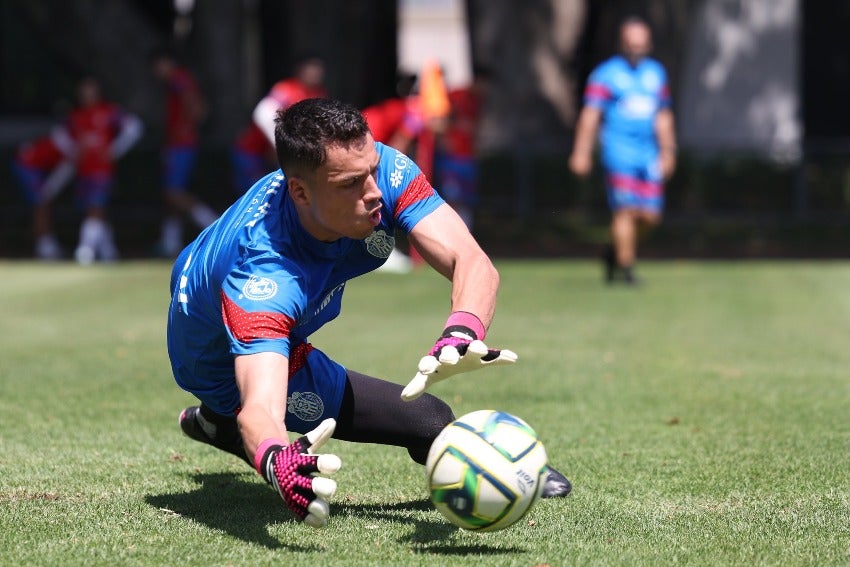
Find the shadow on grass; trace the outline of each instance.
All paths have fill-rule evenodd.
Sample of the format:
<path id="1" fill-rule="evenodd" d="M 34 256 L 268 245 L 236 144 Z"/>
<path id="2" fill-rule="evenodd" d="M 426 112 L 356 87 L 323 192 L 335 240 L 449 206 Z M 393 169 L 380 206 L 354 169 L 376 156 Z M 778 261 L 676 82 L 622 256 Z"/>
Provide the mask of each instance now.
<path id="1" fill-rule="evenodd" d="M 178 515 L 195 521 L 244 541 L 272 549 L 284 549 L 295 552 L 313 552 L 322 551 L 321 547 L 284 543 L 269 534 L 269 526 L 280 522 L 297 522 L 284 508 L 275 506 L 278 497 L 267 485 L 244 481 L 245 473 L 197 473 L 190 476 L 198 485 L 197 489 L 187 492 L 147 495 L 144 500 L 150 505 L 170 515 Z M 349 504 L 331 502 L 331 516 L 348 516 L 414 527 L 413 532 L 397 539 L 399 544 L 409 546 L 416 553 L 443 555 L 493 555 L 523 553 L 524 549 L 513 547 L 501 547 L 480 542 L 468 545 L 452 543 L 459 530 L 446 521 L 411 519 L 411 512 L 431 511 L 433 507 L 428 499 L 384 504 Z"/>
<path id="2" fill-rule="evenodd" d="M 247 542 L 263 546 L 270 549 L 285 549 L 296 552 L 320 552 L 320 547 L 284 543 L 269 534 L 268 527 L 276 523 L 297 521 L 286 510 L 274 506 L 276 494 L 263 484 L 244 481 L 244 475 L 235 473 L 196 473 L 191 478 L 200 486 L 192 491 L 145 496 L 145 502 L 169 514 L 175 514 L 193 520 Z"/>
<path id="3" fill-rule="evenodd" d="M 396 540 L 403 545 L 409 545 L 414 552 L 425 554 L 446 555 L 498 555 L 522 553 L 527 550 L 516 547 L 489 545 L 483 542 L 467 545 L 457 544 L 454 537 L 461 530 L 444 520 L 432 520 L 410 519 L 411 512 L 433 510 L 433 506 L 429 499 L 422 499 L 388 504 L 331 504 L 332 514 L 347 515 L 383 522 L 414 526 L 413 532 Z M 500 540 L 494 539 L 495 544 Z"/>

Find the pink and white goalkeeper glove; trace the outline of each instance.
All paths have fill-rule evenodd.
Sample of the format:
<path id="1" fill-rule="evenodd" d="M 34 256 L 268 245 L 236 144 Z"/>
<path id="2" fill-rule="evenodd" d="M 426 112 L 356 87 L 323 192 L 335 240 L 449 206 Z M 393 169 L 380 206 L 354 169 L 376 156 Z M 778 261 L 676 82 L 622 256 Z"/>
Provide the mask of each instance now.
<path id="1" fill-rule="evenodd" d="M 453 375 L 492 366 L 511 364 L 517 361 L 517 355 L 512 351 L 505 349 L 490 349 L 482 340 L 485 335 L 484 326 L 476 316 L 465 312 L 454 312 L 449 318 L 443 332 L 427 355 L 420 360 L 417 374 L 402 391 L 401 398 L 405 401 L 411 401 L 422 395 L 428 387 Z"/>
<path id="2" fill-rule="evenodd" d="M 341 460 L 336 455 L 326 454 L 318 455 L 314 452 L 333 434 L 336 423 L 334 419 L 326 419 L 315 429 L 288 445 L 277 439 L 267 439 L 260 444 L 255 455 L 255 466 L 258 472 L 275 488 L 291 511 L 301 520 L 313 527 L 321 527 L 327 524 L 329 516 L 329 508 L 327 500 L 334 495 L 337 485 L 334 480 L 314 475 L 336 473 L 341 467 Z"/>

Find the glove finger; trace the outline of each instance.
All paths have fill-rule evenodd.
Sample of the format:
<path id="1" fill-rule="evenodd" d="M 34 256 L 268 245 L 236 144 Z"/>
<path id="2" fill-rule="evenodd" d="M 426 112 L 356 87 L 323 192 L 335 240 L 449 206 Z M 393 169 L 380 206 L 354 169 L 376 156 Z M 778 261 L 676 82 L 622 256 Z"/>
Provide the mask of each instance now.
<path id="1" fill-rule="evenodd" d="M 303 521 L 312 527 L 319 528 L 327 525 L 330 512 L 328 503 L 320 498 L 315 498 L 307 507 L 307 513 Z"/>
<path id="2" fill-rule="evenodd" d="M 419 363 L 418 367 L 419 373 L 427 375 L 432 374 L 440 367 L 440 363 L 435 356 L 431 355 L 427 355 L 422 357 Z"/>
<path id="3" fill-rule="evenodd" d="M 469 345 L 467 349 L 467 354 L 471 353 L 478 356 L 479 358 L 483 357 L 488 354 L 488 351 L 490 351 L 484 342 L 480 340 L 473 340 Z"/>
<path id="4" fill-rule="evenodd" d="M 490 365 L 503 365 L 515 363 L 518 359 L 517 353 L 507 349 L 503 349 L 499 351 L 490 351 L 496 355 L 492 357 L 490 353 L 481 359 L 483 364 Z"/>
<path id="5" fill-rule="evenodd" d="M 308 514 L 304 519 L 304 523 L 314 528 L 322 528 L 327 526 L 328 520 L 327 518 L 321 518 L 316 516 L 312 514 Z"/>
<path id="6" fill-rule="evenodd" d="M 315 477 L 312 481 L 312 490 L 318 498 L 325 500 L 332 498 L 337 490 L 337 482 L 331 479 L 323 477 Z"/>
<path id="7" fill-rule="evenodd" d="M 439 363 L 447 365 L 454 365 L 458 363 L 461 358 L 461 355 L 458 350 L 455 346 L 448 345 L 443 347 L 440 351 L 439 356 Z"/>
<path id="8" fill-rule="evenodd" d="M 411 401 L 421 396 L 429 385 L 429 375 L 419 371 L 403 390 L 401 394 L 401 399 L 404 401 Z"/>
<path id="9" fill-rule="evenodd" d="M 306 445 L 309 454 L 314 454 L 316 450 L 320 448 L 334 433 L 336 422 L 333 418 L 329 418 L 322 421 L 316 428 L 309 432 L 303 437 L 301 439 L 306 441 Z"/>
<path id="10" fill-rule="evenodd" d="M 482 363 L 487 363 L 492 362 L 499 358 L 501 354 L 501 350 L 495 349 L 489 349 L 486 355 L 482 356 L 480 359 Z"/>
<path id="11" fill-rule="evenodd" d="M 312 499 L 315 499 L 315 495 L 307 489 L 301 488 L 294 488 L 285 495 L 281 494 L 286 505 L 295 516 L 300 519 L 303 520 L 307 514 L 307 509 Z"/>
<path id="12" fill-rule="evenodd" d="M 326 474 L 332 474 L 337 472 L 341 467 L 341 459 L 337 456 L 332 454 L 312 455 L 307 455 L 303 454 L 299 456 L 301 460 L 295 469 L 302 477 L 309 478 L 315 473 Z"/>
<path id="13" fill-rule="evenodd" d="M 316 466 L 319 473 L 326 474 L 332 474 L 337 472 L 341 467 L 341 460 L 337 455 L 329 454 L 323 454 L 317 456 Z"/>
<path id="14" fill-rule="evenodd" d="M 320 498 L 314 498 L 307 507 L 308 515 L 312 515 L 319 518 L 323 518 L 326 520 L 329 516 L 330 509 L 328 503 L 324 500 Z"/>

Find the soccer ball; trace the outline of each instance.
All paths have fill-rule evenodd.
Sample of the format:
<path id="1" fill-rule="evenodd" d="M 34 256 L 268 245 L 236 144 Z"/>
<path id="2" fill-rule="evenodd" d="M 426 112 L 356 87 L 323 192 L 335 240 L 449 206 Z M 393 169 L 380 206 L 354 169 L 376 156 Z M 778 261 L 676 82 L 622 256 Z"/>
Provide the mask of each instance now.
<path id="1" fill-rule="evenodd" d="M 508 413 L 494 410 L 480 410 L 464 415 L 447 425 L 433 442 L 426 461 L 427 483 L 433 505 L 453 524 L 464 529 L 484 532 L 501 530 L 513 524 L 525 515 L 542 491 L 547 470 L 547 454 L 535 431 L 523 420 Z"/>

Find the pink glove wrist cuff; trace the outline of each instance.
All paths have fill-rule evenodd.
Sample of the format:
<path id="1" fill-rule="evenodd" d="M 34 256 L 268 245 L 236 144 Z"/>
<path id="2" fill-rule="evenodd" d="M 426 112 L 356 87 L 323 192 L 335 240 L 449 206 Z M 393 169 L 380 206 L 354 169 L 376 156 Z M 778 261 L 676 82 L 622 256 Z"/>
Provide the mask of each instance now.
<path id="1" fill-rule="evenodd" d="M 273 438 L 269 438 L 260 443 L 254 455 L 254 462 L 255 468 L 262 476 L 263 474 L 262 468 L 265 455 L 269 449 L 275 446 L 284 447 L 288 444 L 279 439 Z"/>
<path id="2" fill-rule="evenodd" d="M 450 314 L 445 325 L 446 328 L 457 325 L 463 326 L 467 327 L 475 332 L 479 340 L 483 340 L 486 334 L 486 330 L 482 322 L 478 317 L 471 313 L 463 311 L 457 311 Z"/>

